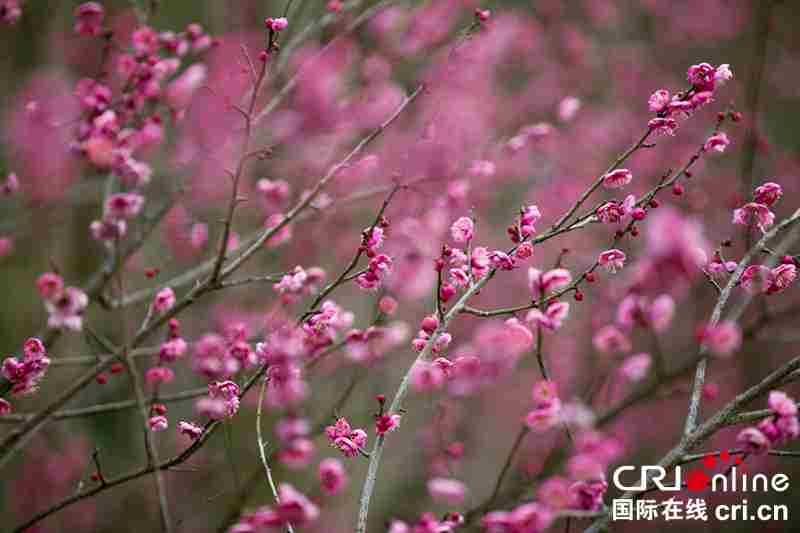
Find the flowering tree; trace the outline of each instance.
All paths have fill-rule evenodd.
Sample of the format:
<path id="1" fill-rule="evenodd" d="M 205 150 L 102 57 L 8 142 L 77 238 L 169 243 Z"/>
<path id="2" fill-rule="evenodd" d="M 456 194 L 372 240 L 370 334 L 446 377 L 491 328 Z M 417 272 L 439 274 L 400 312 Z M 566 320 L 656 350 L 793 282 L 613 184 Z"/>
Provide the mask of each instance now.
<path id="1" fill-rule="evenodd" d="M 697 33 L 722 50 L 714 65 L 698 57 L 654 63 L 640 35 L 621 32 L 634 17 L 665 18 L 661 2 L 585 1 L 588 21 L 571 15 L 560 2 L 486 8 L 461 0 L 307 3 L 208 6 L 209 23 L 185 22 L 163 2 L 82 2 L 66 17 L 52 16 L 45 42 L 60 46 L 27 71 L 5 101 L 3 210 L 11 215 L 0 242 L 10 297 L 4 338 L 19 348 L 2 362 L 0 389 L 0 464 L 9 530 L 341 531 L 533 533 L 563 526 L 598 531 L 608 527 L 612 497 L 636 498 L 658 487 L 625 493 L 608 483 L 619 464 L 656 464 L 666 469 L 726 453 L 761 468 L 787 469 L 788 444 L 800 435 L 793 385 L 800 377 L 800 358 L 790 352 L 800 234 L 796 154 L 774 146 L 767 176 L 755 162 L 768 143 L 758 127 L 766 53 L 777 7 L 762 1 L 752 9 L 715 1 L 668 8 L 674 34 L 649 36 L 655 49 L 690 53 Z M 0 0 L 4 38 L 16 43 L 48 13 L 37 1 Z M 739 82 L 730 63 L 752 51 L 749 81 Z M 756 28 L 745 52 L 725 48 L 746 27 Z M 718 13 L 698 23 L 697 10 Z"/>

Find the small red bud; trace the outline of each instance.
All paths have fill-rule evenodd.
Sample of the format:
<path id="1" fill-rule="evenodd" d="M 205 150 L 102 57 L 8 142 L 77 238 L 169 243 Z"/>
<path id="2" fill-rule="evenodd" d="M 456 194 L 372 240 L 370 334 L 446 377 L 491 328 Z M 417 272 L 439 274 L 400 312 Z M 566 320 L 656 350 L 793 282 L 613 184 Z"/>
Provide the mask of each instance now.
<path id="1" fill-rule="evenodd" d="M 794 258 L 790 255 L 784 255 L 781 260 L 781 263 L 784 264 L 794 264 Z"/>
<path id="2" fill-rule="evenodd" d="M 642 208 L 635 208 L 632 212 L 632 218 L 635 220 L 640 221 L 645 219 L 647 214 L 645 210 Z"/>
<path id="3" fill-rule="evenodd" d="M 458 459 L 462 457 L 464 453 L 464 444 L 460 442 L 453 442 L 447 446 L 446 450 L 448 455 L 453 459 Z"/>
<path id="4" fill-rule="evenodd" d="M 100 477 L 98 473 L 97 472 L 93 472 L 90 477 L 92 481 L 96 482 L 100 481 Z"/>
<path id="5" fill-rule="evenodd" d="M 638 227 L 634 226 L 635 227 L 632 227 L 630 232 L 632 237 L 638 237 L 639 233 L 640 233 Z"/>
<path id="6" fill-rule="evenodd" d="M 717 117 L 718 121 L 722 122 L 723 121 L 725 120 L 726 116 L 727 115 L 723 112 L 718 112 Z"/>
<path id="7" fill-rule="evenodd" d="M 650 200 L 648 204 L 651 208 L 655 209 L 659 207 L 660 206 L 660 202 L 656 199 L 654 198 Z"/>
<path id="8" fill-rule="evenodd" d="M 481 22 L 485 22 L 490 19 L 491 13 L 489 10 L 483 10 L 479 8 L 476 8 L 475 13 L 476 18 Z"/>
<path id="9" fill-rule="evenodd" d="M 102 385 L 106 384 L 108 380 L 108 376 L 106 374 L 102 373 L 97 375 L 95 379 L 98 384 Z"/>
<path id="10" fill-rule="evenodd" d="M 422 320 L 421 325 L 421 329 L 427 333 L 432 334 L 436 329 L 440 325 L 437 317 L 433 315 L 429 315 Z"/>
<path id="11" fill-rule="evenodd" d="M 575 294 L 574 295 L 574 299 L 579 302 L 584 300 L 584 295 L 580 290 L 576 290 Z"/>
<path id="12" fill-rule="evenodd" d="M 596 277 L 594 273 L 592 272 L 588 272 L 585 277 L 586 282 L 589 283 L 593 283 L 596 279 Z"/>
<path id="13" fill-rule="evenodd" d="M 457 291 L 455 287 L 450 284 L 443 284 L 440 289 L 440 297 L 443 302 L 447 302 L 455 295 Z"/>
<path id="14" fill-rule="evenodd" d="M 124 367 L 122 363 L 113 363 L 110 368 L 111 375 L 112 374 L 117 374 L 121 373 L 124 369 Z"/>
<path id="15" fill-rule="evenodd" d="M 743 119 L 743 114 L 740 112 L 736 111 L 731 113 L 731 119 L 735 122 L 739 122 Z"/>
<path id="16" fill-rule="evenodd" d="M 684 170 L 684 174 L 687 178 L 691 178 L 693 177 L 693 173 L 691 171 L 687 170 L 685 172 Z"/>
<path id="17" fill-rule="evenodd" d="M 377 396 L 376 394 L 376 399 L 380 404 L 384 404 L 386 400 L 386 398 L 384 394 L 378 394 Z"/>
<path id="18" fill-rule="evenodd" d="M 679 183 L 675 183 L 672 189 L 672 193 L 676 196 L 681 196 L 684 192 L 684 187 Z"/>

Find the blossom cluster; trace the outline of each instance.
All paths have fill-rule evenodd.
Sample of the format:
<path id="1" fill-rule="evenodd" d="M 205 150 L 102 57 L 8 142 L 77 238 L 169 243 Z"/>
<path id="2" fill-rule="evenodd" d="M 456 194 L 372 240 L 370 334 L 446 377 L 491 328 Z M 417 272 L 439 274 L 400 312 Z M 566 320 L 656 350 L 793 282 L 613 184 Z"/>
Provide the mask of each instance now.
<path id="1" fill-rule="evenodd" d="M 678 126 L 676 118 L 687 117 L 699 108 L 713 101 L 714 91 L 733 78 L 733 74 L 728 64 L 724 64 L 714 67 L 707 63 L 702 63 L 690 66 L 687 72 L 687 79 L 691 85 L 691 89 L 671 95 L 667 89 L 660 89 L 651 95 L 648 101 L 649 110 L 658 116 L 649 121 L 648 125 L 651 131 L 673 135 Z M 727 137 L 714 141 L 708 149 L 718 149 L 727 145 Z"/>
<path id="2" fill-rule="evenodd" d="M 771 391 L 768 398 L 768 407 L 773 411 L 774 415 L 764 419 L 755 427 L 749 427 L 740 431 L 736 440 L 748 453 L 761 454 L 766 452 L 774 446 L 786 443 L 800 436 L 800 423 L 798 419 L 798 408 L 794 399 L 780 391 Z"/>
<path id="3" fill-rule="evenodd" d="M 0 371 L 2 375 L 10 384 L 10 392 L 16 395 L 32 393 L 37 390 L 39 383 L 44 376 L 51 362 L 47 355 L 43 342 L 37 338 L 30 338 L 23 344 L 23 355 L 21 359 L 14 357 L 9 357 L 4 360 Z M 11 407 L 7 400 L 0 398 L 0 413 L 10 413 Z"/>
<path id="4" fill-rule="evenodd" d="M 49 315 L 48 324 L 49 328 L 79 331 L 83 328 L 83 313 L 88 303 L 88 296 L 80 289 L 73 287 L 65 287 L 63 277 L 51 271 L 40 275 L 37 281 L 37 287 L 40 295 L 44 301 L 45 308 Z"/>
<path id="5" fill-rule="evenodd" d="M 753 196 L 753 201 L 748 203 L 741 207 L 734 210 L 733 219 L 733 223 L 743 225 L 756 224 L 762 232 L 774 223 L 775 215 L 770 209 L 776 204 L 783 194 L 782 188 L 779 184 L 772 182 L 768 182 L 755 189 Z"/>
<path id="6" fill-rule="evenodd" d="M 325 427 L 325 433 L 332 446 L 340 451 L 347 457 L 354 457 L 359 454 L 366 444 L 367 440 L 367 433 L 362 429 L 353 429 L 348 421 L 344 418 L 338 418 L 335 424 Z"/>
<path id="7" fill-rule="evenodd" d="M 533 409 L 526 415 L 525 420 L 526 425 L 536 432 L 541 432 L 556 426 L 560 421 L 562 404 L 557 395 L 557 388 L 554 382 L 547 380 L 543 380 L 534 385 L 532 394 L 534 405 Z"/>
<path id="8" fill-rule="evenodd" d="M 256 533 L 261 531 L 270 530 L 278 531 L 286 528 L 287 524 L 294 526 L 302 526 L 316 521 L 320 514 L 319 508 L 304 495 L 288 483 L 283 483 L 278 486 L 278 503 L 273 507 L 267 505 L 256 510 L 242 515 L 236 523 L 228 529 L 228 533 Z"/>
<path id="9" fill-rule="evenodd" d="M 234 416 L 239 411 L 241 390 L 235 382 L 229 380 L 220 382 L 213 382 L 208 385 L 208 396 L 196 400 L 194 407 L 197 414 L 208 417 L 214 420 L 220 420 Z"/>

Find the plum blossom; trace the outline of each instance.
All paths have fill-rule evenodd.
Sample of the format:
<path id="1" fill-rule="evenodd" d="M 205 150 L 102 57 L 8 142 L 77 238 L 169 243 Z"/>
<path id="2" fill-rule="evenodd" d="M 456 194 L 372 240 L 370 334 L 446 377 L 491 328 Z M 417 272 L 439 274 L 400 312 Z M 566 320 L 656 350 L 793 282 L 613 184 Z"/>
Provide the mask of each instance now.
<path id="1" fill-rule="evenodd" d="M 485 160 L 474 160 L 470 166 L 468 172 L 471 176 L 489 178 L 493 176 L 496 172 L 496 165 L 493 161 Z"/>
<path id="2" fill-rule="evenodd" d="M 671 136 L 675 135 L 678 125 L 677 121 L 673 118 L 669 117 L 656 117 L 648 121 L 648 127 L 653 133 Z"/>
<path id="3" fill-rule="evenodd" d="M 731 80 L 733 78 L 733 74 L 729 64 L 721 64 L 715 69 L 714 76 L 715 82 L 720 86 Z"/>
<path id="4" fill-rule="evenodd" d="M 661 89 L 656 91 L 649 97 L 648 102 L 648 107 L 651 112 L 658 113 L 664 110 L 669 102 L 671 101 L 671 97 L 669 91 L 665 89 Z"/>
<path id="5" fill-rule="evenodd" d="M 670 117 L 657 117 L 648 121 L 648 127 L 657 134 L 674 136 L 678 125 L 676 120 Z"/>
<path id="6" fill-rule="evenodd" d="M 159 432 L 167 429 L 169 425 L 168 420 L 165 416 L 159 415 L 149 417 L 148 422 L 148 426 L 151 432 Z"/>
<path id="7" fill-rule="evenodd" d="M 740 280 L 741 285 L 751 294 L 775 294 L 786 290 L 795 280 L 797 276 L 797 267 L 793 264 L 782 264 L 771 269 L 764 265 L 750 265 L 743 271 Z"/>
<path id="8" fill-rule="evenodd" d="M 795 280 L 797 276 L 797 267 L 793 264 L 782 264 L 770 270 L 770 271 L 767 277 L 767 283 L 766 294 L 772 294 L 781 292 L 789 287 Z"/>
<path id="9" fill-rule="evenodd" d="M 461 217 L 452 224 L 450 231 L 454 242 L 463 243 L 470 241 L 473 237 L 474 233 L 474 222 L 468 217 Z"/>
<path id="10" fill-rule="evenodd" d="M 704 151 L 715 151 L 721 153 L 723 153 L 730 143 L 730 140 L 725 132 L 720 132 L 708 138 L 704 145 Z"/>
<path id="11" fill-rule="evenodd" d="M 729 321 L 722 321 L 715 325 L 710 325 L 704 328 L 701 335 L 703 343 L 712 354 L 722 357 L 730 356 L 740 347 L 742 338 L 740 328 L 736 322 L 728 320 Z"/>
<path id="12" fill-rule="evenodd" d="M 751 294 L 759 294 L 767 291 L 769 287 L 769 283 L 770 269 L 763 265 L 750 265 L 743 270 L 739 281 L 743 288 Z"/>
<path id="13" fill-rule="evenodd" d="M 800 436 L 800 422 L 797 417 L 798 409 L 796 401 L 782 391 L 772 390 L 768 398 L 768 407 L 775 414 L 760 421 L 757 426 L 743 429 L 737 436 L 737 442 L 750 453 L 759 454 L 764 453 L 772 447 L 790 442 Z"/>
<path id="14" fill-rule="evenodd" d="M 207 416 L 214 420 L 219 420 L 233 417 L 238 411 L 240 403 L 240 388 L 234 381 L 223 381 L 221 382 L 213 382 L 208 385 L 209 395 L 198 399 L 195 403 L 195 411 L 199 414 Z"/>
<path id="15" fill-rule="evenodd" d="M 525 416 L 525 422 L 528 427 L 534 431 L 539 432 L 545 431 L 553 427 L 559 423 L 561 419 L 561 402 L 557 395 L 556 386 L 554 382 L 547 380 L 542 380 L 535 384 L 533 390 L 533 395 L 534 408 Z"/>
<path id="16" fill-rule="evenodd" d="M 265 20 L 265 24 L 266 28 L 271 30 L 275 32 L 279 32 L 285 30 L 288 26 L 288 21 L 285 17 L 274 18 L 270 17 Z"/>
<path id="17" fill-rule="evenodd" d="M 491 260 L 489 251 L 484 247 L 475 247 L 472 252 L 470 259 L 471 271 L 476 278 L 481 278 L 489 272 L 491 265 Z"/>
<path id="18" fill-rule="evenodd" d="M 19 180 L 16 173 L 10 172 L 7 176 L 6 180 L 0 187 L 0 194 L 8 196 L 15 193 L 20 189 Z"/>
<path id="19" fill-rule="evenodd" d="M 544 272 L 532 267 L 528 271 L 528 284 L 534 298 L 539 298 L 542 293 L 559 291 L 565 289 L 572 281 L 572 276 L 568 269 L 558 268 Z"/>
<path id="20" fill-rule="evenodd" d="M 343 464 L 339 459 L 328 458 L 321 461 L 318 467 L 318 476 L 322 490 L 328 495 L 334 495 L 341 491 L 347 484 L 347 474 Z"/>
<path id="21" fill-rule="evenodd" d="M 153 302 L 153 308 L 155 312 L 162 314 L 166 312 L 174 306 L 176 297 L 174 292 L 170 287 L 165 287 L 157 292 Z"/>
<path id="22" fill-rule="evenodd" d="M 646 353 L 641 353 L 630 356 L 624 360 L 620 368 L 620 372 L 628 381 L 636 382 L 640 381 L 646 377 L 652 365 L 652 358 L 650 354 Z"/>
<path id="23" fill-rule="evenodd" d="M 772 410 L 779 416 L 784 417 L 793 416 L 797 416 L 798 412 L 798 408 L 796 402 L 786 394 L 781 391 L 771 391 L 768 397 L 768 407 Z"/>
<path id="24" fill-rule="evenodd" d="M 783 193 L 781 185 L 773 182 L 767 182 L 755 189 L 754 194 L 754 202 L 765 205 L 769 207 L 773 206 L 781 197 Z"/>
<path id="25" fill-rule="evenodd" d="M 754 202 L 749 202 L 742 207 L 734 210 L 733 219 L 734 224 L 743 225 L 747 225 L 754 223 L 763 231 L 774 223 L 775 215 L 766 205 Z"/>
<path id="26" fill-rule="evenodd" d="M 88 304 L 88 297 L 82 290 L 72 287 L 67 287 L 54 292 L 51 296 L 45 300 L 45 307 L 49 315 L 48 322 L 48 326 L 55 329 L 65 329 L 75 331 L 80 331 L 83 325 L 82 316 L 84 310 Z"/>
<path id="27" fill-rule="evenodd" d="M 374 253 L 384 244 L 385 232 L 383 225 L 378 224 L 373 227 L 367 228 L 362 232 L 362 248 L 369 253 Z"/>
<path id="28" fill-rule="evenodd" d="M 596 214 L 599 220 L 604 223 L 622 223 L 633 210 L 636 203 L 635 195 L 628 195 L 623 202 L 619 202 L 613 201 L 604 203 L 596 209 Z"/>
<path id="29" fill-rule="evenodd" d="M 501 270 L 507 270 L 505 271 L 513 270 L 515 266 L 515 262 L 514 257 L 509 255 L 501 251 L 497 250 L 490 253 L 489 256 L 491 262 L 494 268 Z"/>
<path id="30" fill-rule="evenodd" d="M 287 483 L 281 483 L 278 488 L 278 503 L 275 510 L 282 523 L 290 523 L 293 525 L 303 525 L 317 520 L 320 513 L 319 508 L 304 495 L 298 491 L 291 485 Z"/>
<path id="31" fill-rule="evenodd" d="M 448 377 L 443 365 L 425 361 L 420 361 L 415 363 L 411 370 L 410 378 L 410 382 L 413 389 L 418 392 L 424 392 L 434 390 L 442 386 Z"/>
<path id="32" fill-rule="evenodd" d="M 520 353 L 530 348 L 533 342 L 533 336 L 530 330 L 517 319 L 513 317 L 505 321 L 505 325 L 508 341 L 507 350 Z"/>
<path id="33" fill-rule="evenodd" d="M 398 428 L 402 416 L 398 414 L 384 414 L 376 417 L 375 426 L 376 434 L 380 436 L 388 433 Z"/>
<path id="34" fill-rule="evenodd" d="M 159 359 L 163 362 L 168 362 L 166 363 L 174 362 L 178 359 L 184 356 L 188 349 L 188 345 L 184 339 L 180 337 L 176 337 L 163 342 L 159 349 Z"/>
<path id="35" fill-rule="evenodd" d="M 611 189 L 616 189 L 621 188 L 629 184 L 633 178 L 631 171 L 627 169 L 616 169 L 602 176 L 602 182 L 605 187 Z"/>
<path id="36" fill-rule="evenodd" d="M 22 11 L 20 5 L 20 0 L 3 0 L 0 4 L 0 22 L 10 25 L 16 24 L 22 16 Z"/>
<path id="37" fill-rule="evenodd" d="M 519 222 L 519 227 L 520 233 L 523 238 L 529 237 L 535 234 L 535 224 L 541 219 L 542 215 L 537 205 L 530 205 L 522 208 L 520 213 Z"/>
<path id="38" fill-rule="evenodd" d="M 287 446 L 280 450 L 278 454 L 278 460 L 286 467 L 292 469 L 301 469 L 305 468 L 310 464 L 314 451 L 314 444 L 310 439 L 304 438 L 296 438 L 288 442 Z"/>
<path id="39" fill-rule="evenodd" d="M 482 526 L 487 533 L 504 533 L 520 531 L 521 532 L 542 533 L 548 530 L 555 519 L 555 515 L 552 509 L 540 503 L 532 502 L 522 504 L 511 511 L 493 511 L 484 515 L 482 519 Z"/>
<path id="40" fill-rule="evenodd" d="M 463 482 L 454 479 L 444 478 L 433 478 L 428 481 L 427 486 L 428 492 L 433 500 L 444 503 L 448 505 L 455 506 L 461 505 L 464 501 L 466 494 L 466 488 Z"/>
<path id="41" fill-rule="evenodd" d="M 599 265 L 606 268 L 610 273 L 616 273 L 619 269 L 623 268 L 626 257 L 625 253 L 617 249 L 611 249 L 603 252 L 599 255 L 597 260 Z"/>
<path id="42" fill-rule="evenodd" d="M 344 418 L 338 418 L 334 425 L 325 427 L 325 433 L 330 441 L 332 446 L 340 451 L 347 457 L 353 457 L 359 454 L 366 444 L 367 440 L 367 435 L 365 431 L 361 429 L 352 429 L 348 421 Z"/>
<path id="43" fill-rule="evenodd" d="M 687 79 L 693 86 L 696 91 L 713 91 L 716 80 L 716 69 L 708 63 L 702 63 L 690 66 L 687 72 Z M 725 77 L 730 70 L 728 65 L 722 65 L 721 77 Z"/>
<path id="44" fill-rule="evenodd" d="M 90 36 L 99 36 L 102 32 L 102 24 L 105 12 L 103 6 L 96 2 L 85 2 L 76 8 L 74 14 L 76 21 L 74 31 L 79 34 Z"/>
<path id="45" fill-rule="evenodd" d="M 167 367 L 150 367 L 145 374 L 146 381 L 150 386 L 155 387 L 165 384 L 171 383 L 174 379 L 175 375 L 173 370 Z"/>
<path id="46" fill-rule="evenodd" d="M 568 317 L 570 306 L 568 302 L 552 302 L 543 312 L 539 309 L 533 309 L 526 315 L 526 321 L 537 327 L 541 327 L 550 330 L 554 330 L 559 329 L 562 325 L 564 320 Z"/>
<path id="47" fill-rule="evenodd" d="M 744 429 L 737 434 L 736 442 L 749 452 L 758 455 L 766 452 L 769 448 L 770 443 L 767 437 L 758 429 L 750 427 Z"/>
<path id="48" fill-rule="evenodd" d="M 572 497 L 572 508 L 589 511 L 597 511 L 603 507 L 603 496 L 609 485 L 603 480 L 591 480 L 589 481 L 579 481 L 575 483 L 570 487 L 569 491 Z"/>
<path id="49" fill-rule="evenodd" d="M 177 428 L 178 432 L 183 435 L 189 437 L 189 439 L 194 440 L 198 439 L 203 433 L 203 428 L 195 424 L 188 422 L 184 421 L 180 421 Z"/>
<path id="50" fill-rule="evenodd" d="M 36 391 L 39 383 L 43 378 L 51 362 L 47 355 L 43 342 L 37 338 L 29 338 L 23 346 L 23 355 L 21 359 L 14 357 L 9 357 L 4 360 L 0 368 L 0 372 L 4 378 L 10 382 L 12 394 L 19 395 L 32 393 Z"/>
<path id="51" fill-rule="evenodd" d="M 630 340 L 615 326 L 610 325 L 604 327 L 597 331 L 593 338 L 593 345 L 596 350 L 602 353 L 608 354 L 613 353 L 625 353 L 631 350 L 632 346 Z"/>
<path id="52" fill-rule="evenodd" d="M 626 328 L 631 328 L 637 325 L 651 328 L 655 331 L 660 333 L 666 330 L 671 322 L 674 315 L 675 305 L 673 298 L 668 294 L 661 295 L 651 301 L 647 297 L 635 294 L 630 294 L 623 299 L 619 306 L 617 313 L 617 323 Z"/>
<path id="53" fill-rule="evenodd" d="M 568 122 L 574 119 L 583 104 L 579 98 L 569 96 L 564 98 L 559 102 L 558 113 L 559 120 L 563 122 Z"/>
<path id="54" fill-rule="evenodd" d="M 316 292 L 320 284 L 324 282 L 326 275 L 325 271 L 317 267 L 313 267 L 306 270 L 298 265 L 292 270 L 282 276 L 279 282 L 273 285 L 273 290 L 281 295 L 282 300 L 286 303 L 292 303 L 301 297 Z"/>
<path id="55" fill-rule="evenodd" d="M 357 276 L 355 280 L 357 285 L 364 290 L 373 290 L 378 288 L 386 277 L 391 273 L 393 266 L 392 258 L 385 254 L 378 254 L 370 260 L 366 271 Z"/>
<path id="56" fill-rule="evenodd" d="M 165 101 L 174 109 L 184 109 L 188 107 L 197 91 L 203 87 L 206 82 L 207 76 L 207 67 L 202 64 L 195 64 L 190 66 L 167 86 L 165 94 Z"/>

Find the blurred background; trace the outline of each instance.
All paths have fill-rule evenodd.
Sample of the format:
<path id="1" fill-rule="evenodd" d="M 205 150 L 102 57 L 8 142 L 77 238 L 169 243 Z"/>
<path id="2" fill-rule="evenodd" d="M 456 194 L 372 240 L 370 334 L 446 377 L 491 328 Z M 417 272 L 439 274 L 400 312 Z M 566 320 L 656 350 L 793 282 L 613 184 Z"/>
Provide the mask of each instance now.
<path id="1" fill-rule="evenodd" d="M 785 187 L 777 218 L 796 208 L 800 192 L 797 87 L 800 13 L 792 1 L 490 1 L 491 20 L 466 39 L 477 3 L 467 0 L 350 2 L 337 13 L 324 3 L 294 0 L 288 12 L 289 26 L 257 107 L 264 106 L 292 79 L 294 86 L 271 114 L 256 125 L 253 146 L 269 148 L 269 156 L 249 166 L 233 231 L 243 242 L 289 206 L 422 81 L 427 90 L 354 164 L 343 171 L 284 240 L 270 242 L 241 273 L 261 276 L 319 265 L 333 278 L 346 266 L 394 182 L 409 184 L 389 204 L 386 248 L 395 260 L 394 274 L 377 294 L 346 284 L 330 297 L 354 316 L 353 328 L 365 328 L 373 322 L 377 300 L 387 294 L 399 300 L 398 312 L 387 320 L 388 339 L 364 358 L 347 348 L 329 356 L 308 375 L 310 398 L 291 409 L 267 409 L 264 425 L 272 452 L 291 448 L 274 434 L 275 423 L 285 416 L 306 417 L 313 428 L 331 421 L 334 406 L 357 427 L 371 428 L 376 394 L 391 396 L 415 355 L 409 346 L 421 318 L 432 311 L 436 277 L 431 265 L 456 218 L 472 214 L 477 220 L 477 242 L 492 249 L 509 247 L 505 230 L 523 205 L 537 204 L 543 214 L 541 229 L 554 222 L 594 178 L 641 135 L 650 116 L 646 100 L 656 89 L 684 90 L 688 65 L 729 63 L 735 75 L 710 104 L 626 164 L 636 176 L 628 191 L 641 196 L 668 170 L 680 168 L 714 128 L 717 112 L 731 108 L 743 112 L 743 121 L 724 124 L 732 142 L 726 153 L 702 159 L 682 196 L 661 193 L 662 209 L 642 224 L 642 237 L 623 243 L 632 268 L 586 288 L 561 331 L 544 337 L 544 351 L 562 400 L 579 398 L 600 414 L 635 386 L 618 377 L 618 360 L 596 351 L 592 341 L 598 329 L 614 322 L 619 302 L 637 282 L 635 264 L 665 241 L 695 239 L 710 251 L 729 239 L 728 258 L 738 259 L 744 247 L 744 231 L 730 223 L 733 208 L 745 202 L 754 186 L 773 180 Z M 115 45 L 105 53 L 102 40 L 73 33 L 75 1 L 27 0 L 17 24 L 0 26 L 0 177 L 14 171 L 20 178 L 21 193 L 0 199 L 1 274 L 0 345 L 5 355 L 19 354 L 25 338 L 43 333 L 48 317 L 34 285 L 41 272 L 60 271 L 68 285 L 84 286 L 106 259 L 105 247 L 90 238 L 87 226 L 101 214 L 106 177 L 69 150 L 79 109 L 74 93 L 77 80 L 114 72 L 115 47 L 127 47 L 137 20 L 128 1 L 103 1 Z M 161 1 L 147 22 L 158 31 L 182 31 L 195 22 L 218 42 L 195 61 L 208 66 L 206 81 L 181 113 L 162 113 L 166 141 L 146 156 L 155 172 L 146 190 L 148 217 L 167 212 L 124 268 L 126 293 L 145 295 L 126 309 L 125 327 L 133 331 L 144 315 L 154 287 L 172 284 L 180 296 L 190 286 L 170 282 L 214 254 L 231 188 L 225 171 L 236 166 L 242 117 L 227 104 L 241 100 L 251 86 L 243 49 L 254 59 L 265 44 L 264 18 L 284 13 L 283 1 Z M 497 375 L 471 390 L 411 394 L 400 431 L 390 435 L 373 502 L 369 531 L 383 531 L 391 519 L 415 520 L 422 512 L 469 511 L 486 501 L 530 404 L 530 389 L 539 376 L 534 356 L 520 357 L 515 370 L 503 368 L 502 319 L 480 320 L 470 316 L 455 320 L 450 354 L 470 354 L 498 367 Z M 128 409 L 50 422 L 4 470 L 0 487 L 3 531 L 92 483 L 92 450 L 99 449 L 104 475 L 109 478 L 137 469 L 146 461 L 136 410 Z M 197 455 L 165 476 L 177 531 L 223 531 L 241 512 L 272 501 L 256 453 L 254 388 L 239 413 Z M 704 416 L 796 353 L 798 299 L 789 291 L 753 305 L 742 321 L 748 336 L 736 358 L 712 364 L 709 380 L 719 389 L 704 404 Z M 676 442 L 685 418 L 689 382 L 679 377 L 601 429 L 620 449 L 612 464 L 654 463 Z M 208 295 L 181 316 L 181 335 L 191 342 L 242 324 L 251 339 L 261 339 L 277 316 L 298 317 L 309 300 L 285 304 L 268 282 Z M 151 477 L 142 477 L 63 510 L 31 531 L 157 531 L 158 509 Z M 669 329 L 655 341 L 645 332 L 631 332 L 631 353 L 651 351 L 657 341 L 670 369 L 678 369 L 696 354 L 695 329 L 708 318 L 717 295 L 702 273 L 683 276 L 655 275 L 642 290 L 650 295 L 671 294 L 679 310 Z M 351 531 L 367 459 L 346 459 L 349 487 L 335 497 L 321 494 L 315 471 L 320 459 L 339 455 L 317 432 L 309 458 L 274 457 L 275 475 L 320 502 L 324 517 L 306 531 Z M 520 497 L 534 497 L 539 481 L 563 471 L 569 452 L 562 432 L 527 436 L 494 509 L 510 509 Z M 64 333 L 47 346 L 53 363 L 38 393 L 13 401 L 16 414 L 35 412 L 90 365 L 99 348 L 83 333 Z M 530 265 L 550 269 L 564 249 L 562 265 L 580 274 L 608 244 L 611 229 L 598 224 L 537 246 Z M 527 303 L 526 268 L 500 273 L 475 304 L 484 309 Z M 790 504 L 790 523 L 679 523 L 701 531 L 794 531 L 798 525 L 792 492 L 752 495 L 749 501 Z M 129 378 L 123 373 L 87 388 L 67 406 L 76 408 L 132 399 Z M 197 420 L 191 397 L 169 403 L 170 429 L 156 436 L 162 457 L 172 457 L 188 444 L 174 429 L 179 420 Z M 425 485 L 431 477 L 458 478 L 469 488 L 465 502 L 454 507 L 433 501 Z M 109 339 L 120 340 L 121 316 L 94 302 L 83 320 Z M 209 381 L 191 370 L 192 348 L 162 395 L 202 389 Z M 800 483 L 800 468 L 793 458 L 769 458 L 750 464 L 751 471 L 783 472 Z M 539 124 L 548 132 L 514 151 L 507 145 L 524 127 Z M 287 181 L 289 198 L 272 199 L 257 187 L 259 179 Z M 734 447 L 735 429 L 724 431 L 703 449 Z M 630 523 L 620 530 L 664 531 L 673 523 Z M 144 344 L 156 349 L 166 333 L 158 332 Z M 16 422 L 0 419 L 0 435 Z M 599 378 L 602 392 L 586 398 Z M 476 168 L 475 161 L 490 161 L 492 169 Z M 574 531 L 588 523 L 572 521 Z"/>

